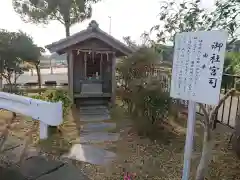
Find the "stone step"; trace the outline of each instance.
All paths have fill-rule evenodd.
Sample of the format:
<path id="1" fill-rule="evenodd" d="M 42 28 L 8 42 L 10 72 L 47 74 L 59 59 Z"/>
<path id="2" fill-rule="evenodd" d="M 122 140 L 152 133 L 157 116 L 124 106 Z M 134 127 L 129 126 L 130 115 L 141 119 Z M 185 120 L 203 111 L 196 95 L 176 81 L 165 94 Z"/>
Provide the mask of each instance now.
<path id="1" fill-rule="evenodd" d="M 84 111 L 86 112 L 82 112 L 81 111 L 80 116 L 91 115 L 107 116 L 111 116 L 109 114 L 109 112 L 105 111 L 107 112 L 93 111 Z"/>
<path id="2" fill-rule="evenodd" d="M 102 108 L 94 107 L 96 108 L 89 107 L 87 108 L 82 108 L 81 107 L 80 112 L 89 111 L 108 111 L 109 113 L 109 108 L 105 107 L 106 108 Z"/>
<path id="3" fill-rule="evenodd" d="M 108 107 L 103 105 L 94 105 L 90 106 L 80 106 L 79 110 L 80 109 L 81 110 L 85 110 L 94 109 L 92 110 L 99 109 L 108 109 Z"/>
<path id="4" fill-rule="evenodd" d="M 110 119 L 110 115 L 108 114 L 90 114 L 92 115 L 82 114 L 84 115 L 80 115 L 80 121 L 83 122 L 91 122 L 98 121 L 96 122 L 101 121 L 108 120 Z"/>
<path id="5" fill-rule="evenodd" d="M 73 145 L 69 153 L 65 155 L 62 156 L 68 158 L 93 164 L 98 165 L 106 165 L 116 159 L 116 154 L 114 153 L 98 147 L 92 146 L 94 145 L 88 145 L 77 144 Z"/>
<path id="6" fill-rule="evenodd" d="M 98 99 L 100 100 L 83 100 L 79 101 L 79 105 L 82 106 L 104 106 L 105 104 L 105 107 L 108 103 L 108 101 L 103 99 Z"/>
<path id="7" fill-rule="evenodd" d="M 95 115 L 100 114 L 98 115 L 104 114 L 102 115 L 109 114 L 110 113 L 108 109 L 94 109 L 96 110 L 92 109 L 88 109 L 84 110 L 80 110 L 80 115 L 91 115 L 91 114 Z"/>
<path id="8" fill-rule="evenodd" d="M 97 143 L 112 142 L 117 141 L 119 139 L 120 135 L 119 133 L 115 133 L 101 132 L 94 132 L 90 133 L 82 133 L 80 136 L 80 141 L 81 145 L 83 143 Z"/>
<path id="9" fill-rule="evenodd" d="M 81 132 L 99 132 L 103 131 L 101 132 L 112 130 L 116 128 L 116 123 L 108 123 L 101 122 L 97 123 L 91 123 L 83 124 L 81 128 Z"/>

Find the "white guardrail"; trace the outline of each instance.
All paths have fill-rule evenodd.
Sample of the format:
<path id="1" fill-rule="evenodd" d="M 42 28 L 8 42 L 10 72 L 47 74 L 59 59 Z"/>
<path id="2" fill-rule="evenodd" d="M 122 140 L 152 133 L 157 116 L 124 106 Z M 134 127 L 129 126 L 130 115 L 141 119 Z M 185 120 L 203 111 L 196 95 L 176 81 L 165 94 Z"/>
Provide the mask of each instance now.
<path id="1" fill-rule="evenodd" d="M 3 109 L 22 114 L 30 117 L 34 120 L 39 120 L 40 122 L 40 139 L 46 139 L 48 136 L 48 126 L 56 126 L 60 125 L 63 121 L 62 102 L 56 102 L 56 103 L 44 101 L 27 97 L 3 92 L 0 92 L 0 108 Z"/>

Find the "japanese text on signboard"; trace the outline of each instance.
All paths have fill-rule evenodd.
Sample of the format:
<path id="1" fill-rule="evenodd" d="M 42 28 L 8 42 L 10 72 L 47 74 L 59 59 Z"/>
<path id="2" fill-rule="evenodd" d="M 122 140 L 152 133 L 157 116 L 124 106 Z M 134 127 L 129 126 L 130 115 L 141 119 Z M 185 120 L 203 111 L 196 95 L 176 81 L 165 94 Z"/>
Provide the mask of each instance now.
<path id="1" fill-rule="evenodd" d="M 227 36 L 226 32 L 222 31 L 201 31 L 197 32 L 191 32 L 181 33 L 176 35 L 174 51 L 174 55 L 172 75 L 171 86 L 171 96 L 177 98 L 185 100 L 194 100 L 198 102 L 203 102 L 209 104 L 215 104 L 218 102 L 222 75 L 223 66 L 225 49 L 226 45 Z"/>

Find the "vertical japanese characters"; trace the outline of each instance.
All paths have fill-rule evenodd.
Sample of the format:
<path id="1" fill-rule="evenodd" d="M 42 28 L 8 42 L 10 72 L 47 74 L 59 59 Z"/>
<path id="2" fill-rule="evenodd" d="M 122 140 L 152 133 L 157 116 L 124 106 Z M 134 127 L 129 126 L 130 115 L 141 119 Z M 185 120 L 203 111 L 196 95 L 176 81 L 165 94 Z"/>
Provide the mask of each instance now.
<path id="1" fill-rule="evenodd" d="M 189 39 L 188 38 L 187 47 L 187 54 L 185 58 L 186 58 L 185 65 L 185 71 L 184 80 L 185 84 L 184 82 L 185 86 L 184 91 L 185 93 L 186 91 L 186 86 L 188 91 L 187 92 L 189 94 L 190 94 L 192 90 L 192 78 L 191 69 L 189 69 L 189 64 L 191 60 L 192 46 L 192 40 L 191 35 Z"/>
<path id="2" fill-rule="evenodd" d="M 175 59 L 175 67 L 174 65 L 175 71 L 177 73 L 173 73 L 177 83 L 175 85 L 174 83 L 174 88 L 178 94 L 179 96 L 183 90 L 185 85 L 184 84 L 185 80 L 184 78 L 185 72 L 184 74 L 185 69 L 183 65 L 184 65 L 185 61 L 185 56 L 186 50 L 187 48 L 183 45 L 186 41 L 185 37 L 181 37 L 176 40 L 175 45 L 176 48 L 174 49 Z"/>
<path id="3" fill-rule="evenodd" d="M 223 70 L 225 49 L 228 36 L 225 31 L 220 30 L 218 31 L 209 31 L 187 32 L 180 33 L 175 36 L 174 49 L 174 54 L 171 85 L 170 93 L 171 97 L 178 98 L 185 100 L 190 100 L 202 103 L 211 104 L 217 104 L 219 100 L 220 87 L 221 83 Z"/>
<path id="4" fill-rule="evenodd" d="M 180 59 L 180 56 L 182 56 L 182 51 L 180 47 L 177 47 L 176 50 L 176 55 L 177 59 L 175 69 L 176 67 L 176 72 L 180 72 L 178 71 L 181 70 L 181 63 L 179 59 Z M 178 80 L 178 84 L 176 85 L 178 90 L 179 88 L 180 90 L 181 86 L 181 82 L 180 84 L 181 80 L 181 76 L 176 75 L 176 77 Z M 180 41 L 176 42 L 176 45 L 179 46 L 179 42 Z M 180 92 L 178 91 L 178 95 L 180 95 Z"/>
<path id="5" fill-rule="evenodd" d="M 223 43 L 217 42 L 213 42 L 213 45 L 212 43 L 211 47 L 213 51 L 213 52 L 210 56 L 210 57 L 209 61 L 210 59 L 209 72 L 210 70 L 209 84 L 214 88 L 216 88 L 218 81 L 219 71 L 220 67 L 219 69 L 220 61 L 220 57 L 219 53 L 222 47 L 223 47 Z"/>
<path id="6" fill-rule="evenodd" d="M 201 70 L 201 61 L 200 63 L 202 52 L 202 44 L 203 40 L 196 37 L 195 36 L 196 42 L 196 47 L 197 45 L 195 52 L 196 50 L 196 57 L 195 68 L 195 72 L 194 85 L 196 86 L 198 79 L 199 81 Z M 193 96 L 196 96 L 196 94 L 194 90 Z"/>
<path id="7" fill-rule="evenodd" d="M 191 92 L 191 95 L 194 96 L 196 95 L 194 89 L 193 89 L 194 87 L 192 86 L 196 86 L 196 82 L 198 81 L 199 77 L 200 69 L 199 71 L 200 63 L 200 59 L 199 54 L 201 54 L 201 52 L 202 40 L 199 40 L 199 38 L 195 36 L 193 36 L 192 40 L 191 40 L 193 45 L 192 46 L 192 53 L 190 65 L 189 80 L 189 92 Z"/>

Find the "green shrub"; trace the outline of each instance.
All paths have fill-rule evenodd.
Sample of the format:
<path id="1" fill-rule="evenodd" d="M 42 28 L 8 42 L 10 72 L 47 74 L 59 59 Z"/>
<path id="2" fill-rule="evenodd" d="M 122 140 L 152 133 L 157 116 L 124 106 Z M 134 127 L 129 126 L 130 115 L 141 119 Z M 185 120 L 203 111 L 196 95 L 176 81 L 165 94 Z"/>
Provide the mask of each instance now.
<path id="1" fill-rule="evenodd" d="M 72 102 L 68 94 L 65 90 L 57 89 L 53 89 L 55 90 L 47 90 L 41 94 L 37 95 L 30 96 L 32 97 L 30 98 L 38 99 L 51 102 L 57 102 L 61 101 L 63 105 L 63 115 L 65 118 L 68 113 L 71 107 L 72 103 Z"/>
<path id="2" fill-rule="evenodd" d="M 124 105 L 128 106 L 128 112 L 131 114 L 138 131 L 142 132 L 146 135 L 150 133 L 154 133 L 153 130 L 158 130 L 159 125 L 163 120 L 167 118 L 169 106 L 170 98 L 168 90 L 168 78 L 169 74 L 168 70 L 167 73 L 164 67 L 160 68 L 159 61 L 160 57 L 158 53 L 157 54 L 153 48 L 143 47 L 131 55 L 119 62 L 117 66 L 117 71 L 121 80 L 121 87 L 118 88 L 116 92 L 122 101 Z"/>
<path id="3" fill-rule="evenodd" d="M 160 121 L 167 117 L 168 113 L 168 107 L 170 99 L 169 94 L 168 92 L 163 92 L 161 86 L 157 84 L 149 83 L 142 87 L 136 92 L 133 91 L 131 98 L 132 103 L 137 111 L 139 111 L 142 113 L 136 113 L 145 116 L 149 121 L 150 119 L 153 125 L 157 120 Z"/>
<path id="4" fill-rule="evenodd" d="M 123 87 L 119 89 L 118 95 L 124 102 L 128 107 L 128 111 L 132 117 L 134 123 L 140 135 L 144 135 L 151 136 L 159 131 L 159 126 L 163 120 L 168 119 L 169 107 L 171 100 L 168 92 L 163 91 L 162 85 L 157 81 L 152 81 L 150 82 L 144 84 L 146 85 L 136 85 L 136 83 L 131 83 L 131 87 L 130 85 L 128 89 Z"/>
<path id="5" fill-rule="evenodd" d="M 147 89 L 145 92 L 144 100 L 144 106 L 147 117 L 152 120 L 152 123 L 156 122 L 156 120 L 161 120 L 165 119 L 168 115 L 169 102 L 170 102 L 169 94 L 164 92 L 161 92 L 161 88 L 157 87 L 155 88 L 157 89 Z"/>

